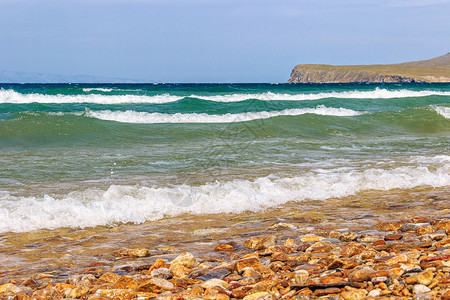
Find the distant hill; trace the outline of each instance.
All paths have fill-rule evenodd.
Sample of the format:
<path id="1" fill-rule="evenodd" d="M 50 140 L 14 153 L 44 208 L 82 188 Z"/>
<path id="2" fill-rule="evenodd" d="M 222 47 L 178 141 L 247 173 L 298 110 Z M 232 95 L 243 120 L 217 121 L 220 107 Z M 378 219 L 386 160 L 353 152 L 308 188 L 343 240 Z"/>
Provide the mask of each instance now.
<path id="1" fill-rule="evenodd" d="M 358 65 L 346 65 L 338 66 L 318 64 L 302 64 L 295 66 L 287 83 L 339 83 L 362 82 L 373 82 L 375 83 L 388 82 L 398 83 L 403 82 L 450 82 L 450 52 L 444 55 L 427 60 L 409 62 L 396 64 Z"/>
<path id="2" fill-rule="evenodd" d="M 121 78 L 114 78 L 97 76 L 83 75 L 67 75 L 44 73 L 21 72 L 9 71 L 0 71 L 0 83 L 138 83 L 144 81 L 131 79 Z"/>

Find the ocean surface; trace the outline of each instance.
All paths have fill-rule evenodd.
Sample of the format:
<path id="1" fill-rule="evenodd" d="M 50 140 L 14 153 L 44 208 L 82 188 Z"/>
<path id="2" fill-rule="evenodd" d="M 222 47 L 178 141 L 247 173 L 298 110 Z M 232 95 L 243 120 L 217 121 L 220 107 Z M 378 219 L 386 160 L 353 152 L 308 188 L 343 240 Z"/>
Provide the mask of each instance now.
<path id="1" fill-rule="evenodd" d="M 450 187 L 450 84 L 332 84 L 328 85 L 274 84 L 0 84 L 0 232 L 18 232 L 65 227 L 87 227 L 131 222 L 140 223 L 185 214 L 215 214 L 270 210 L 289 202 L 297 203 L 300 210 L 304 200 L 323 200 L 344 197 L 371 190 L 384 191 L 422 187 Z"/>

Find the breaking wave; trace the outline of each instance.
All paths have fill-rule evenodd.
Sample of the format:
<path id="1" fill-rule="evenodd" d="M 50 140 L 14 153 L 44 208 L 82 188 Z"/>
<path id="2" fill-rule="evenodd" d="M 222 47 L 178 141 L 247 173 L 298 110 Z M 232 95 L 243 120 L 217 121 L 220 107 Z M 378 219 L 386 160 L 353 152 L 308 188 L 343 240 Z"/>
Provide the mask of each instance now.
<path id="1" fill-rule="evenodd" d="M 55 95 L 34 93 L 27 94 L 17 92 L 11 89 L 0 89 L 0 103 L 85 103 L 108 104 L 137 103 L 153 103 L 153 104 L 174 102 L 186 98 L 192 98 L 216 102 L 239 102 L 252 99 L 264 101 L 274 101 L 278 100 L 293 101 L 316 100 L 329 98 L 350 99 L 381 99 L 402 98 L 436 96 L 450 96 L 450 92 L 433 90 L 414 91 L 405 89 L 397 90 L 391 90 L 376 88 L 374 90 L 366 91 L 353 91 L 333 92 L 311 93 L 300 93 L 296 94 L 265 92 L 252 94 L 250 93 L 241 93 L 209 96 L 205 95 L 172 95 L 167 93 L 155 95 L 135 95 L 131 94 L 117 95 L 107 95 L 91 93 L 89 94 L 75 94 L 69 95 L 59 94 Z M 106 92 L 111 89 L 97 88 L 84 88 L 85 92 L 99 91 Z"/>
<path id="2" fill-rule="evenodd" d="M 294 116 L 306 114 L 312 114 L 334 116 L 355 116 L 363 113 L 343 108 L 330 108 L 323 106 L 319 106 L 315 108 L 289 109 L 278 111 L 273 111 L 251 112 L 233 114 L 229 113 L 221 115 L 212 115 L 204 113 L 191 113 L 187 114 L 181 113 L 170 114 L 158 113 L 139 112 L 130 110 L 126 111 L 112 111 L 108 110 L 104 111 L 91 111 L 89 110 L 85 112 L 86 116 L 104 120 L 126 123 L 143 123 L 147 124 L 164 123 L 226 123 L 250 121 L 260 119 L 266 119 L 279 116 Z"/>
<path id="3" fill-rule="evenodd" d="M 343 197 L 367 190 L 409 189 L 420 186 L 442 187 L 450 184 L 450 156 L 441 156 L 434 158 L 427 158 L 440 166 L 430 169 L 424 166 L 404 166 L 386 170 L 376 168 L 364 170 L 352 170 L 321 173 L 311 172 L 288 178 L 280 178 L 272 176 L 249 180 L 218 181 L 197 186 L 183 185 L 164 187 L 113 185 L 106 190 L 95 189 L 73 192 L 59 198 L 46 195 L 42 197 L 24 197 L 14 196 L 7 193 L 0 193 L 0 217 L 3 221 L 0 225 L 0 232 L 20 232 L 46 228 L 51 229 L 62 227 L 87 227 L 131 222 L 139 223 L 187 213 L 196 215 L 226 213 L 241 213 L 247 211 L 259 211 L 272 207 L 276 207 L 291 201 L 301 202 L 306 199 L 325 200 L 334 197 Z"/>

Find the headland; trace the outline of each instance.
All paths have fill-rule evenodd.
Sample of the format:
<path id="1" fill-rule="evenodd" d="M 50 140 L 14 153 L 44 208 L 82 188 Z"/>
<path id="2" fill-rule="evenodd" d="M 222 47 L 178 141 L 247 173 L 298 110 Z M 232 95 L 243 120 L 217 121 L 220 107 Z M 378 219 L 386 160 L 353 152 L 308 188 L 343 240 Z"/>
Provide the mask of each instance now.
<path id="1" fill-rule="evenodd" d="M 434 58 L 425 60 L 393 64 L 353 65 L 341 65 L 337 66 L 322 64 L 300 64 L 295 66 L 287 83 L 385 83 L 401 83 L 424 82 L 434 83 L 443 82 L 450 82 L 450 53 Z"/>

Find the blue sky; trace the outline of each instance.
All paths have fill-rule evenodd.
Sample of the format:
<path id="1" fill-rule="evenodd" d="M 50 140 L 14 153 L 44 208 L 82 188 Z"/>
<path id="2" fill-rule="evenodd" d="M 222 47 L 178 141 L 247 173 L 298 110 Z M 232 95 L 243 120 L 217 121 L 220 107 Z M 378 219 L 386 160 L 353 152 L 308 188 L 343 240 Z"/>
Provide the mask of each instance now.
<path id="1" fill-rule="evenodd" d="M 450 0 L 381 0 L 377 1 L 359 0 L 190 0 L 32 0 L 24 1 L 0 0 L 0 70 L 49 73 L 69 75 L 93 75 L 105 77 L 128 78 L 152 82 L 286 82 L 294 65 L 302 63 L 353 64 L 391 63 L 431 58 L 450 52 Z"/>

